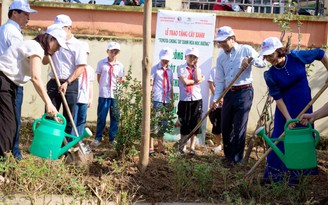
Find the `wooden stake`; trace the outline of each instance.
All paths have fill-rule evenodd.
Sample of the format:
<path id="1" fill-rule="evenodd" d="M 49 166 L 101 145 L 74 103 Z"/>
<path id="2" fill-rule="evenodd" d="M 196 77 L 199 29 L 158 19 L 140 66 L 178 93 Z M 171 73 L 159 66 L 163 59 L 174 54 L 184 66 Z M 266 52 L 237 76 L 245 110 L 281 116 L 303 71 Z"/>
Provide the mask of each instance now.
<path id="1" fill-rule="evenodd" d="M 144 172 L 148 166 L 149 160 L 149 150 L 150 128 L 151 104 L 150 98 L 151 98 L 150 76 L 151 62 L 150 58 L 151 34 L 151 25 L 152 5 L 152 1 L 148 0 L 145 0 L 144 6 L 143 27 L 143 58 L 142 65 L 143 69 L 142 71 L 143 99 L 142 127 L 141 146 L 140 159 L 138 165 L 139 171 Z"/>

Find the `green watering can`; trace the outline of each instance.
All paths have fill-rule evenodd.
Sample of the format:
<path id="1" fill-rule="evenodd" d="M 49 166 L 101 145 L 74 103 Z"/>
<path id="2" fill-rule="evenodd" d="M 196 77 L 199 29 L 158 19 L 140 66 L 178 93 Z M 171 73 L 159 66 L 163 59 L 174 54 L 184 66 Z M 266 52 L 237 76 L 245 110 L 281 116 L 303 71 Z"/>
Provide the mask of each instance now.
<path id="1" fill-rule="evenodd" d="M 285 136 L 281 138 L 276 138 L 274 139 L 270 138 L 265 134 L 264 127 L 257 129 L 255 133 L 263 138 L 286 166 L 289 169 L 293 169 L 297 170 L 304 169 L 308 169 L 317 167 L 316 149 L 315 148 L 318 143 L 320 139 L 320 136 L 318 131 L 312 128 L 311 124 L 309 122 L 308 127 L 300 127 L 289 129 L 288 126 L 291 123 L 300 121 L 297 119 L 293 119 L 288 121 L 287 121 L 284 127 L 285 132 Z M 280 141 L 284 143 L 285 154 L 283 154 L 281 150 L 274 144 L 274 141 Z M 315 133 L 315 138 L 313 137 L 313 133 Z"/>
<path id="2" fill-rule="evenodd" d="M 82 136 L 78 137 L 65 133 L 66 124 L 66 120 L 64 116 L 59 113 L 57 115 L 62 121 L 62 123 L 56 121 L 51 119 L 46 119 L 47 114 L 44 114 L 41 119 L 36 119 L 33 124 L 32 131 L 33 129 L 34 137 L 30 149 L 30 153 L 34 155 L 39 157 L 48 159 L 55 160 L 66 152 L 72 147 L 84 138 L 92 136 L 92 132 L 86 127 Z M 62 146 L 65 137 L 72 138 L 72 141 L 68 143 L 63 147 Z"/>

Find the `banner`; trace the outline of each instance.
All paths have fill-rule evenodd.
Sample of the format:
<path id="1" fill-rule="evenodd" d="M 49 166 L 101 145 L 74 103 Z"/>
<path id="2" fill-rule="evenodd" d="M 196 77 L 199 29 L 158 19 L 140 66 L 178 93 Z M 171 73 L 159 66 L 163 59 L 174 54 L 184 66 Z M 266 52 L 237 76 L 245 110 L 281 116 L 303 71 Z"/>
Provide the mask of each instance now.
<path id="1" fill-rule="evenodd" d="M 179 101 L 179 90 L 177 74 L 177 67 L 185 63 L 185 52 L 187 48 L 194 47 L 199 49 L 200 55 L 198 61 L 198 65 L 201 69 L 201 71 L 205 78 L 201 85 L 203 104 L 203 115 L 208 111 L 208 101 L 209 89 L 207 80 L 212 66 L 212 58 L 214 45 L 215 25 L 216 15 L 211 13 L 200 13 L 182 12 L 163 10 L 158 10 L 154 55 L 153 64 L 155 65 L 160 62 L 159 55 L 160 50 L 164 47 L 169 47 L 173 49 L 174 53 L 174 58 L 170 63 L 169 68 L 173 71 L 174 81 L 173 90 L 174 88 L 174 101 L 175 105 L 174 112 L 177 113 L 177 105 Z M 165 133 L 164 140 L 169 141 L 175 141 L 180 139 L 179 127 L 174 130 L 174 133 Z M 202 126 L 202 134 L 197 135 L 197 144 L 205 144 L 206 120 L 205 120 Z"/>

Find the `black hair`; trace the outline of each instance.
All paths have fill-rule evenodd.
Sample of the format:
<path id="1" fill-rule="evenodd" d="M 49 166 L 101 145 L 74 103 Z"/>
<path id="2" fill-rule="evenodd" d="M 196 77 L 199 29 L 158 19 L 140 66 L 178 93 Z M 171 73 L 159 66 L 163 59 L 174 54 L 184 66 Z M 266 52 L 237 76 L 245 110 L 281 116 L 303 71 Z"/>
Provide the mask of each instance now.
<path id="1" fill-rule="evenodd" d="M 285 57 L 288 53 L 290 51 L 285 47 L 281 47 L 281 48 L 276 49 L 278 59 L 279 58 Z"/>
<path id="2" fill-rule="evenodd" d="M 228 37 L 228 39 L 233 39 L 236 43 L 236 38 L 234 34 L 233 36 Z"/>
<path id="3" fill-rule="evenodd" d="M 8 15 L 9 20 L 12 16 L 13 12 L 14 11 L 15 11 L 20 14 L 22 11 L 22 10 L 17 9 L 13 9 L 13 10 L 9 10 Z"/>
<path id="4" fill-rule="evenodd" d="M 49 55 L 50 43 L 50 42 L 55 41 L 58 43 L 56 39 L 57 38 L 55 38 L 49 34 L 45 33 L 44 34 L 40 34 L 36 36 L 33 40 L 37 41 L 41 46 L 44 50 L 44 55 Z"/>

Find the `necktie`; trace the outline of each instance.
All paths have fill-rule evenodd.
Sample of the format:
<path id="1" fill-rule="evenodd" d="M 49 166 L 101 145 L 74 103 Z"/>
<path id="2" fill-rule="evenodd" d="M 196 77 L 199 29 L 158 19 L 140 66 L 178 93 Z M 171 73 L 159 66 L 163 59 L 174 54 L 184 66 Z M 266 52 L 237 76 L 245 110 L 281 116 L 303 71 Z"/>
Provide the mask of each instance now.
<path id="1" fill-rule="evenodd" d="M 193 72 L 196 70 L 188 67 L 185 68 L 189 71 L 187 72 L 189 72 L 188 79 L 193 80 Z M 192 95 L 192 93 L 193 85 L 187 85 L 186 89 L 186 93 Z"/>
<path id="2" fill-rule="evenodd" d="M 109 89 L 113 88 L 112 87 L 113 72 L 114 68 L 113 65 L 108 62 L 108 63 L 110 67 L 108 71 L 109 77 L 109 82 L 110 80 L 109 85 Z"/>
<path id="3" fill-rule="evenodd" d="M 170 83 L 168 75 L 167 68 L 162 67 L 163 71 L 163 80 L 162 84 L 164 92 L 163 90 L 163 94 L 162 101 L 164 104 L 168 93 L 170 89 Z"/>

